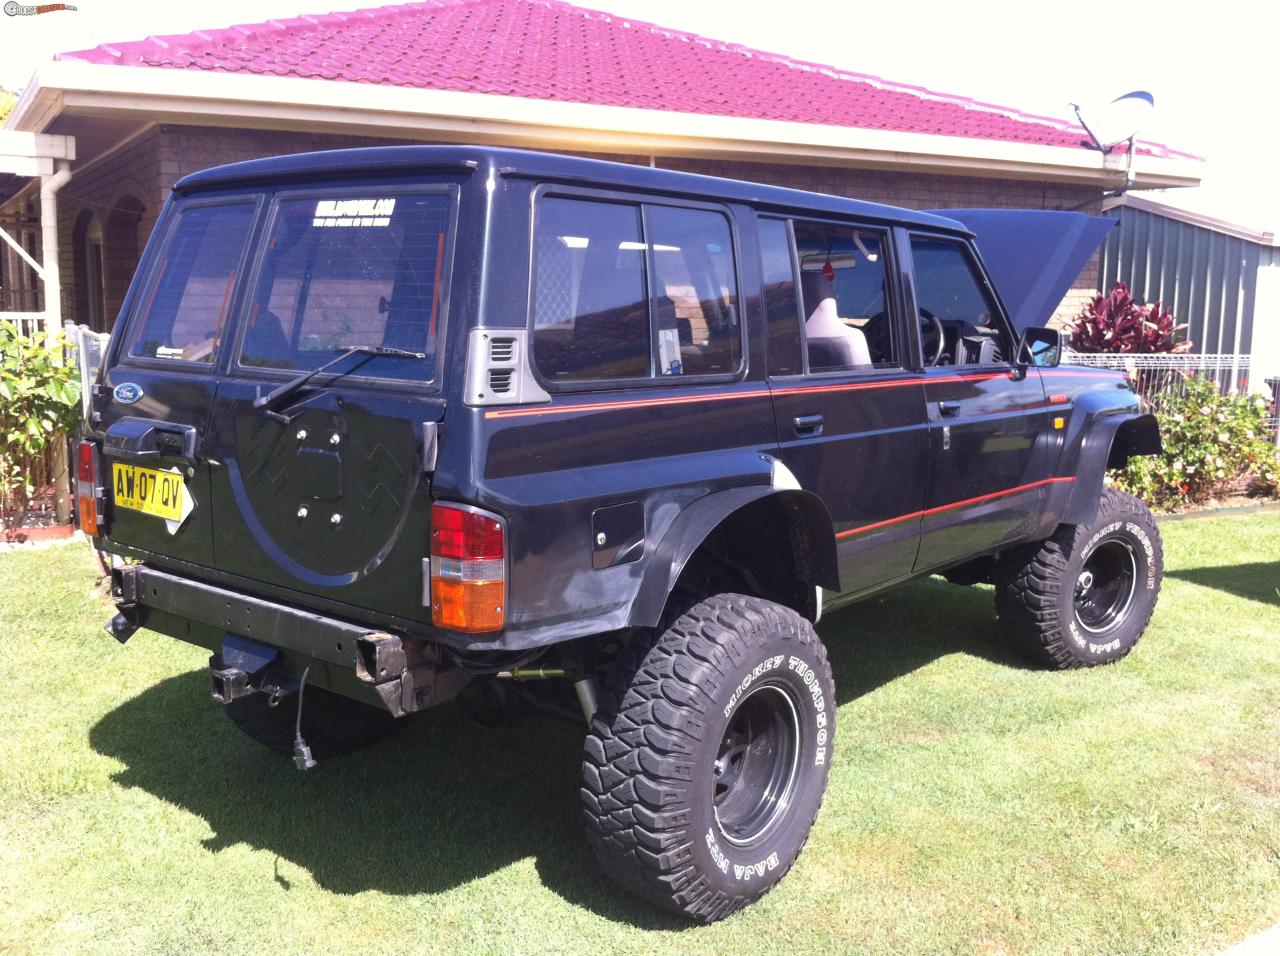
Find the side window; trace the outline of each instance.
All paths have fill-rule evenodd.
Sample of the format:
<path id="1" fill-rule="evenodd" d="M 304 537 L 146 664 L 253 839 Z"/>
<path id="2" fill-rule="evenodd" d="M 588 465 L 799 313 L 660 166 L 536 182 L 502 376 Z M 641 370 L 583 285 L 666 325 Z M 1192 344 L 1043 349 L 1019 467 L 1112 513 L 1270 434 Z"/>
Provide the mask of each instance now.
<path id="1" fill-rule="evenodd" d="M 789 375 L 803 373 L 801 329 L 795 276 L 787 224 L 780 220 L 763 219 L 758 221 L 758 232 L 761 258 L 764 307 L 768 328 L 768 366 L 770 375 Z"/>
<path id="2" fill-rule="evenodd" d="M 151 267 L 149 280 L 142 294 L 140 306 L 131 321 L 128 352 L 130 356 L 211 364 L 222 334 L 235 277 L 255 211 L 252 202 L 194 206 L 182 210 L 168 224 L 162 252 Z"/>
<path id="3" fill-rule="evenodd" d="M 800 277 L 804 333 L 809 371 L 821 371 L 901 367 L 900 356 L 894 336 L 887 281 L 885 233 L 873 229 L 796 221 L 793 225 Z"/>
<path id="4" fill-rule="evenodd" d="M 920 311 L 920 325 L 926 364 L 961 365 L 1002 363 L 1011 353 L 1011 345 L 998 312 L 988 295 L 967 247 L 962 242 L 934 237 L 913 236 L 911 240 L 917 306 Z M 943 338 L 939 349 L 939 335 Z"/>
<path id="5" fill-rule="evenodd" d="M 731 236 L 727 220 L 719 212 L 664 206 L 647 206 L 645 222 L 654 275 L 653 317 L 659 349 L 658 371 L 662 375 L 698 375 L 732 373 L 739 367 L 741 343 Z"/>
<path id="6" fill-rule="evenodd" d="M 534 239 L 534 358 L 543 375 L 555 382 L 648 376 L 650 343 L 644 254 L 638 206 L 549 197 L 539 202 Z"/>
<path id="7" fill-rule="evenodd" d="M 735 372 L 741 365 L 741 334 L 730 228 L 724 215 L 704 210 L 587 200 L 550 196 L 538 202 L 534 231 L 532 302 L 534 359 L 542 375 L 554 382 L 642 379 L 657 376 L 724 374 Z"/>

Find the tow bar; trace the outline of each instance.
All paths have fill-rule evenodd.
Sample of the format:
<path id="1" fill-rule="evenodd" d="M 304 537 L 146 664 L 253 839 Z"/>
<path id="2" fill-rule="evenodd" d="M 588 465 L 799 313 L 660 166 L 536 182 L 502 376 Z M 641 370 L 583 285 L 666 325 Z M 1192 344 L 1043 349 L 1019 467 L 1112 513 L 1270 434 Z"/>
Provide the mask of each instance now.
<path id="1" fill-rule="evenodd" d="M 304 668 L 301 678 L 297 680 L 278 674 L 272 666 L 279 657 L 279 650 L 238 635 L 228 634 L 224 637 L 221 652 L 210 657 L 211 692 L 213 700 L 224 705 L 255 693 L 269 694 L 268 706 L 276 707 L 284 696 L 297 692 L 297 700 L 293 761 L 299 770 L 307 770 L 316 766 L 316 761 L 302 734 L 301 727 L 305 688 L 311 665 Z"/>

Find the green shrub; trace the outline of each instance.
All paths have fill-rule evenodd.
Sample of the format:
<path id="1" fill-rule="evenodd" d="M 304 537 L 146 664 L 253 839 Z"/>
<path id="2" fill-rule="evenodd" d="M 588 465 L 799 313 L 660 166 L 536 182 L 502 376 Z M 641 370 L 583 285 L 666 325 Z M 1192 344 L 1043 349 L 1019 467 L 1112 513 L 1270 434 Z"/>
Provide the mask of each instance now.
<path id="1" fill-rule="evenodd" d="M 1276 496 L 1280 489 L 1280 457 L 1267 432 L 1267 403 L 1259 395 L 1222 395 L 1213 380 L 1191 376 L 1186 379 L 1184 394 L 1162 396 L 1157 413 L 1164 449 L 1162 456 L 1132 458 L 1126 468 L 1113 472 L 1115 484 L 1141 497 L 1153 506 L 1167 509 L 1203 502 L 1233 494 Z"/>
<path id="2" fill-rule="evenodd" d="M 61 333 L 51 338 L 42 331 L 30 336 L 22 334 L 15 323 L 0 321 L 0 500 L 5 524 L 21 522 L 35 489 L 35 479 L 43 474 L 43 457 L 50 444 L 68 433 L 78 422 L 80 414 L 78 374 L 74 364 L 63 361 L 64 341 Z"/>

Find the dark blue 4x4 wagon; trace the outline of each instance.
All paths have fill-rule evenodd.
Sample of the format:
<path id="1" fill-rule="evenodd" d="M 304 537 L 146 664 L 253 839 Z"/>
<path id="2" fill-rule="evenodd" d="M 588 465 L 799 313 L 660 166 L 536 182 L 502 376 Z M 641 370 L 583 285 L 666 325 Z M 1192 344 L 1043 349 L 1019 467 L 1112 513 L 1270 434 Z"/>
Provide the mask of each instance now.
<path id="1" fill-rule="evenodd" d="M 268 159 L 212 169 L 179 181 L 149 243 L 110 344 L 77 463 L 80 522 L 112 560 L 117 640 L 145 627 L 210 649 L 212 696 L 247 735 L 307 765 L 385 734 L 410 714 L 454 697 L 481 720 L 504 721 L 520 706 L 587 717 L 581 796 L 588 835 L 607 874 L 646 899 L 706 921 L 723 917 L 762 895 L 793 865 L 818 810 L 834 751 L 833 678 L 814 626 L 823 612 L 924 574 L 995 584 L 998 626 L 1020 650 L 1053 668 L 1106 664 L 1129 653 L 1152 615 L 1163 569 L 1159 534 L 1141 503 L 1103 485 L 1106 468 L 1160 449 L 1156 427 L 1121 374 L 1061 366 L 1061 335 L 1041 326 L 1098 239 L 1097 222 L 1075 213 L 955 212 L 951 218 L 771 187 L 553 155 L 467 147 L 391 147 Z"/>

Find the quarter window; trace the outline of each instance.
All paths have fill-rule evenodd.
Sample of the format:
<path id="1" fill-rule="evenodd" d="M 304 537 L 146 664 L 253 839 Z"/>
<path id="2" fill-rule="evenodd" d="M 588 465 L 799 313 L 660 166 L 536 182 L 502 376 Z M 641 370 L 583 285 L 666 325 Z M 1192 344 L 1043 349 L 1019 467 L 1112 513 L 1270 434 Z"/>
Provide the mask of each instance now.
<path id="1" fill-rule="evenodd" d="M 532 301 L 535 360 L 541 373 L 552 382 L 620 380 L 734 373 L 741 366 L 741 332 L 731 234 L 727 219 L 717 211 L 585 200 L 552 196 L 540 201 L 535 222 Z"/>
<path id="2" fill-rule="evenodd" d="M 801 327 L 791 245 L 787 224 L 780 220 L 761 219 L 758 223 L 762 272 L 764 308 L 768 325 L 768 366 L 771 375 L 791 375 L 803 372 Z"/>

